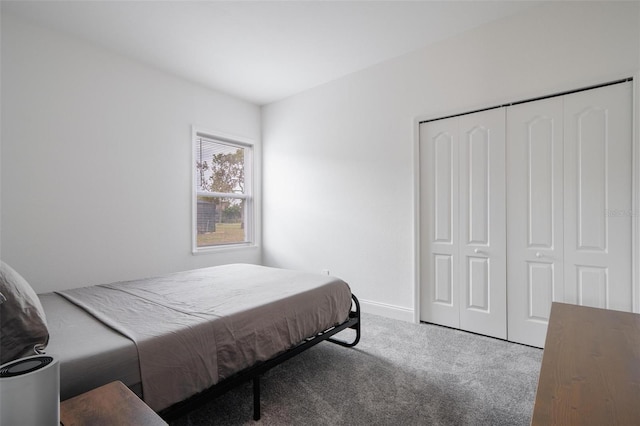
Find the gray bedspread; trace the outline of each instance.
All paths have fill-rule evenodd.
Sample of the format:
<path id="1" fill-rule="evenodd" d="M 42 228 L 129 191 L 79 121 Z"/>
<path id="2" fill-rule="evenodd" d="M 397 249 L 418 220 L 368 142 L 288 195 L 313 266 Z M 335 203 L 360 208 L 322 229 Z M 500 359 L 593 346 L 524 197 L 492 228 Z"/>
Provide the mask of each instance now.
<path id="1" fill-rule="evenodd" d="M 58 292 L 63 296 L 134 341 L 138 349 L 144 401 L 157 412 L 208 388 L 223 379 L 260 361 L 266 360 L 309 337 L 346 320 L 351 306 L 351 293 L 347 284 L 333 277 L 252 265 L 234 264 L 183 272 L 155 278 L 88 287 Z"/>

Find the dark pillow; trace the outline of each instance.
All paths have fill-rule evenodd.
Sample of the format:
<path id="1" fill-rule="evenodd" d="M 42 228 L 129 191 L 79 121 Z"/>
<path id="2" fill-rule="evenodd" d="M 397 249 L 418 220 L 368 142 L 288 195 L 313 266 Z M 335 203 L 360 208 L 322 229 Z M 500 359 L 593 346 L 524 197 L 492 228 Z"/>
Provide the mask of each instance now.
<path id="1" fill-rule="evenodd" d="M 0 261 L 0 364 L 4 364 L 13 360 L 27 356 L 35 355 L 47 345 L 49 337 L 45 314 L 42 306 L 38 297 L 26 280 L 4 262 Z"/>

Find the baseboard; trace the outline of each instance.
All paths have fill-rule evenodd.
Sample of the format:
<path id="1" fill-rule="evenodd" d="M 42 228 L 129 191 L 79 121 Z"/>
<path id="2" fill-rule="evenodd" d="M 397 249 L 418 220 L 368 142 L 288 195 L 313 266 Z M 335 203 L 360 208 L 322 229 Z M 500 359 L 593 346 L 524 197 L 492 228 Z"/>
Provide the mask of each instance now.
<path id="1" fill-rule="evenodd" d="M 414 322 L 414 310 L 409 308 L 402 307 L 383 303 L 360 299 L 359 300 L 363 312 L 383 316 L 389 318 L 410 322 Z"/>

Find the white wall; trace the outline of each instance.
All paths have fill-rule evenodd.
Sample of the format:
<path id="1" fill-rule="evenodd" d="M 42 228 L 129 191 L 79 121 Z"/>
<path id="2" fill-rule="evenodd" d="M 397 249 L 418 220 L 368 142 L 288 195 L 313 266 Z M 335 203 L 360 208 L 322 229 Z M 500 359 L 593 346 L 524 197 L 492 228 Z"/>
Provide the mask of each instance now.
<path id="1" fill-rule="evenodd" d="M 259 107 L 190 83 L 92 45 L 35 26 L 3 13 L 1 32 L 2 49 L 1 244 L 2 259 L 14 267 L 40 292 L 141 277 L 231 262 L 260 263 L 262 254 L 258 248 L 195 256 L 191 254 L 191 125 L 260 141 L 260 112 Z"/>
<path id="2" fill-rule="evenodd" d="M 349 282 L 355 294 L 364 299 L 367 310 L 409 320 L 413 320 L 415 255 L 414 196 L 414 154 L 416 117 L 433 117 L 582 87 L 634 74 L 640 69 L 640 24 L 639 3 L 595 3 L 559 2 L 555 4 L 538 6 L 525 14 L 501 20 L 438 44 L 354 74 L 263 108 L 263 155 L 264 169 L 263 194 L 264 264 L 313 271 L 327 269 Z"/>

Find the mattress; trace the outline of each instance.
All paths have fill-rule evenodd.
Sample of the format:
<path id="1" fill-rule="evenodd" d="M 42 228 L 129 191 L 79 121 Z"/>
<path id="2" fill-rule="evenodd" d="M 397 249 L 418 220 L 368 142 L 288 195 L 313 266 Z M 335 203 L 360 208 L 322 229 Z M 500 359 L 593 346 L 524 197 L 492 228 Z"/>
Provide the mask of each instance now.
<path id="1" fill-rule="evenodd" d="M 141 392 L 138 353 L 134 342 L 120 333 L 109 327 L 79 307 L 57 294 L 50 293 L 38 295 L 45 311 L 50 337 L 46 352 L 60 360 L 60 399 L 64 400 L 118 379 L 141 396 Z"/>
<path id="2" fill-rule="evenodd" d="M 239 371 L 271 358 L 310 337 L 347 320 L 351 306 L 351 293 L 347 284 L 334 277 L 259 266 L 237 264 L 182 272 L 153 278 L 67 290 L 58 293 L 82 310 L 74 311 L 75 319 L 54 321 L 50 326 L 66 328 L 70 322 L 82 322 L 83 326 L 76 326 L 91 340 L 87 343 L 79 336 L 57 330 L 51 333 L 54 343 L 50 350 L 62 350 L 61 366 L 68 364 L 60 381 L 76 382 L 73 387 L 79 388 L 77 374 L 96 365 L 101 352 L 110 351 L 112 362 L 123 363 L 124 384 L 141 381 L 143 400 L 155 410 L 159 411 L 210 387 Z M 131 375 L 132 359 L 139 360 L 139 377 Z M 89 314 L 103 323 L 85 320 Z M 52 304 L 62 305 L 59 299 L 51 297 Z M 137 351 L 137 358 L 130 357 L 132 348 Z M 95 375 L 105 377 L 106 371 L 98 371 Z"/>

